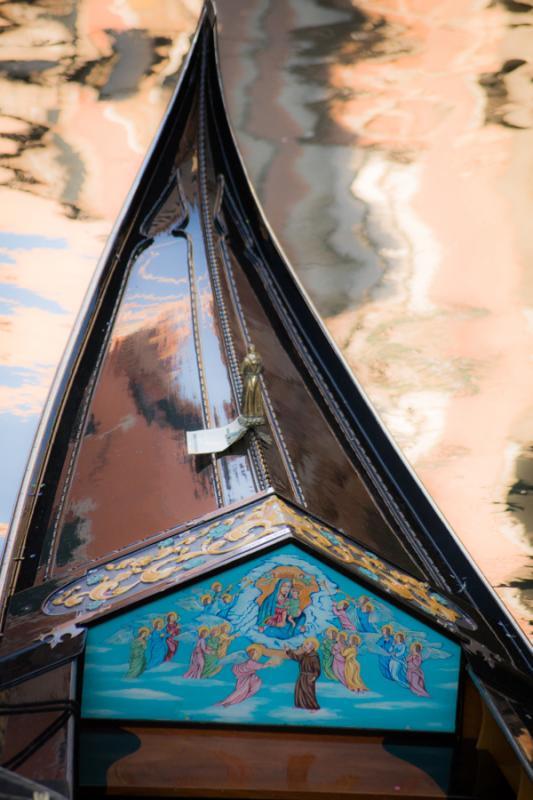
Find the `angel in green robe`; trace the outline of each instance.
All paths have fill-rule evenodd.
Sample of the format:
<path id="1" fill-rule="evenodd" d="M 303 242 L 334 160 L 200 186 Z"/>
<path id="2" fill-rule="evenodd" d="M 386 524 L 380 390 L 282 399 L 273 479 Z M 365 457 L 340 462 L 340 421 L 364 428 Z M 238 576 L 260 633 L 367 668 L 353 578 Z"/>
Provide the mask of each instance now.
<path id="1" fill-rule="evenodd" d="M 334 655 L 333 652 L 333 648 L 336 642 L 338 629 L 333 626 L 327 628 L 321 640 L 320 647 L 320 651 L 322 658 L 322 665 L 324 675 L 331 680 L 337 680 L 332 668 Z"/>
<path id="2" fill-rule="evenodd" d="M 150 633 L 150 629 L 146 627 L 141 627 L 138 631 L 138 635 L 132 642 L 130 652 L 129 668 L 126 677 L 129 678 L 137 678 L 146 670 L 146 654 L 147 640 Z"/>
<path id="3" fill-rule="evenodd" d="M 206 648 L 204 664 L 201 676 L 202 678 L 206 678 L 210 677 L 218 672 L 219 650 L 221 644 L 220 627 L 215 625 L 210 631 L 206 641 Z"/>

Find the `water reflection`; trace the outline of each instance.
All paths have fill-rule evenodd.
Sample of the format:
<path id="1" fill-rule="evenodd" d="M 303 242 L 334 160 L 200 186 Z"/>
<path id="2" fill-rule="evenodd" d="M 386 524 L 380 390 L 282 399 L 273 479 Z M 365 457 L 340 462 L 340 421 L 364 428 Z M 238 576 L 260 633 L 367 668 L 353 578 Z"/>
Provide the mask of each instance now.
<path id="1" fill-rule="evenodd" d="M 533 15 L 529 4 L 501 2 L 485 7 L 457 0 L 433 5 L 418 0 L 350 3 L 292 0 L 288 16 L 276 3 L 254 3 L 242 11 L 235 25 L 228 4 L 221 3 L 222 22 L 232 35 L 222 41 L 223 68 L 232 118 L 252 177 L 276 233 L 360 381 L 434 498 L 498 591 L 525 627 L 531 529 L 507 502 L 522 471 L 521 460 L 531 438 L 531 283 L 526 270 L 533 250 L 528 179 L 533 164 L 532 99 L 529 77 L 533 60 Z"/>
<path id="2" fill-rule="evenodd" d="M 0 424 L 3 459 L 0 469 L 0 537 L 4 534 L 46 394 L 101 249 L 163 113 L 200 9 L 200 0 L 172 4 L 159 0 L 147 4 L 131 0 L 111 4 L 92 0 L 67 0 L 52 7 L 46 2 L 20 2 L 2 6 L 0 81 L 0 201 L 3 233 L 0 238 Z"/>
<path id="3" fill-rule="evenodd" d="M 501 0 L 486 6 L 462 0 L 441 3 L 350 0 L 256 0 L 243 4 L 220 0 L 222 70 L 231 115 L 245 161 L 271 224 L 363 386 L 437 502 L 489 578 L 525 625 L 530 519 L 521 486 L 531 483 L 526 463 L 531 432 L 531 370 L 532 286 L 526 270 L 532 255 L 530 176 L 533 156 L 531 65 L 533 61 L 532 13 L 529 4 Z M 12 372 L 0 377 L 0 421 L 16 420 L 12 436 L 25 447 L 94 263 L 160 117 L 200 3 L 65 1 L 54 15 L 46 3 L 10 4 L 1 10 L 9 24 L 1 35 L 0 200 L 5 231 L 28 240 L 0 240 L 2 361 Z M 7 520 L 20 475 L 3 466 L 0 520 Z"/>

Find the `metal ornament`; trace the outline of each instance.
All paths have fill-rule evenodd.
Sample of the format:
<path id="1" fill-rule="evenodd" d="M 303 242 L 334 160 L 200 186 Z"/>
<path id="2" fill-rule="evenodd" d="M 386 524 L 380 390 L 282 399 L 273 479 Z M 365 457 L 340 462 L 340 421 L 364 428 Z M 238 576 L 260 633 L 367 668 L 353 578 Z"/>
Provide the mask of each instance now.
<path id="1" fill-rule="evenodd" d="M 241 416 L 245 419 L 247 427 L 254 427 L 264 423 L 264 409 L 261 388 L 260 377 L 263 371 L 263 366 L 261 357 L 257 352 L 254 345 L 250 345 L 247 356 L 245 357 L 240 366 L 240 371 L 243 381 L 243 389 L 241 407 Z"/>
<path id="2" fill-rule="evenodd" d="M 187 431 L 187 448 L 190 455 L 208 454 L 224 452 L 243 437 L 249 430 L 264 424 L 265 420 L 263 401 L 261 391 L 261 374 L 263 370 L 262 360 L 254 345 L 250 345 L 248 352 L 240 366 L 240 372 L 243 382 L 243 386 L 241 402 L 241 412 L 238 417 L 225 426 L 214 428 Z"/>

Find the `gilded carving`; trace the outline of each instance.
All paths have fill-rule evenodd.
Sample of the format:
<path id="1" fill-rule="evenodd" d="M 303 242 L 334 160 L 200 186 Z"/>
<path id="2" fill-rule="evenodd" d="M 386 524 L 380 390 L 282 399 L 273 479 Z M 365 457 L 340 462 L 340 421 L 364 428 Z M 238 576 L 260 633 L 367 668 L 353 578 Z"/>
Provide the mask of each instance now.
<path id="1" fill-rule="evenodd" d="M 449 626 L 475 627 L 471 620 L 427 584 L 392 567 L 374 554 L 275 497 L 270 497 L 245 510 L 222 518 L 181 535 L 177 534 L 129 556 L 90 571 L 82 581 L 60 590 L 47 601 L 44 608 L 47 613 L 63 613 L 75 607 L 79 613 L 91 612 L 117 598 L 138 591 L 144 586 L 168 583 L 177 584 L 193 569 L 204 571 L 228 554 L 235 553 L 276 533 L 289 530 L 297 538 L 328 554 L 336 560 L 352 567 L 362 576 L 372 580 L 385 591 L 405 600 Z"/>

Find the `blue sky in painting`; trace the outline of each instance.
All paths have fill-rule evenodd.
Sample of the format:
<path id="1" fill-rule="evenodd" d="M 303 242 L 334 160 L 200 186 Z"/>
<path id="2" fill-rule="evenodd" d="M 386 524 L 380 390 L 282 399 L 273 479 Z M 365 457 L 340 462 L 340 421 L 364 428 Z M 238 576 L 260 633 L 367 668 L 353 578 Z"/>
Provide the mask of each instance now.
<path id="1" fill-rule="evenodd" d="M 94 718 L 173 720 L 226 723 L 344 727 L 449 732 L 454 730 L 460 655 L 457 645 L 291 544 L 191 586 L 95 626 L 89 632 L 84 676 L 83 715 Z M 338 679 L 326 676 L 323 654 L 320 650 L 322 672 L 315 686 L 319 710 L 294 707 L 294 691 L 299 669 L 297 662 L 282 657 L 283 646 L 298 647 L 310 635 L 320 639 L 327 626 L 342 627 L 332 609 L 337 602 L 349 597 L 348 618 L 358 629 L 361 642 L 357 656 L 361 678 L 368 690 L 357 694 Z M 384 623 L 405 634 L 408 647 L 414 640 L 422 643 L 422 669 L 429 698 L 413 693 L 403 674 L 404 685 L 381 674 L 378 658 L 384 654 L 377 643 Z M 154 619 L 173 611 L 180 615 L 177 653 L 167 662 L 152 665 L 135 677 L 127 677 L 134 638 L 142 625 L 152 629 Z M 259 603 L 269 597 L 261 594 L 267 584 L 275 595 L 276 577 L 288 567 L 303 578 L 294 578 L 294 585 L 304 586 L 300 611 L 304 613 L 294 633 L 278 638 L 282 628 L 261 624 Z M 230 634 L 235 635 L 212 677 L 186 678 L 199 625 L 216 626 L 225 621 L 231 624 Z M 271 651 L 261 657 L 261 663 L 273 662 L 256 673 L 262 683 L 256 694 L 230 706 L 219 705 L 237 686 L 233 668 L 247 659 L 245 647 L 256 642 Z M 356 601 L 363 594 L 374 606 L 365 632 L 355 615 Z M 220 601 L 223 591 L 232 597 L 229 608 Z M 220 581 L 223 590 L 216 599 L 212 584 Z M 203 605 L 207 595 L 213 602 Z M 307 600 L 305 586 L 310 587 Z"/>

